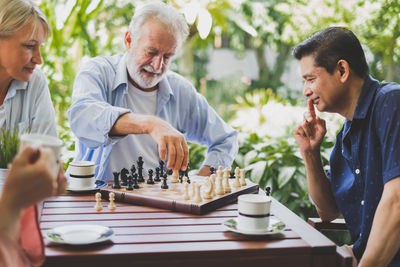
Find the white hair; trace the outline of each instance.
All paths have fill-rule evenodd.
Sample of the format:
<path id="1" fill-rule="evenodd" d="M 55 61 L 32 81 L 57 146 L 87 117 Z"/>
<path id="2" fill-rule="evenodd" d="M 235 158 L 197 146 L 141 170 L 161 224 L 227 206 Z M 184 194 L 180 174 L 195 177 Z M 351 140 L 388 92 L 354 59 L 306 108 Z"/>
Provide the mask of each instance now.
<path id="1" fill-rule="evenodd" d="M 43 12 L 32 1 L 28 0 L 0 0 L 0 38 L 6 38 L 11 36 L 17 32 L 30 22 L 34 17 L 34 26 L 32 34 L 36 31 L 38 23 L 41 23 L 46 35 L 50 34 L 50 26 Z"/>
<path id="2" fill-rule="evenodd" d="M 181 14 L 173 7 L 161 2 L 151 2 L 140 7 L 136 9 L 134 16 L 133 16 L 129 26 L 129 30 L 134 40 L 133 39 L 135 45 L 141 34 L 141 29 L 143 25 L 147 20 L 151 19 L 155 19 L 165 25 L 167 29 L 170 34 L 175 36 L 177 43 L 178 48 L 184 41 L 188 35 L 189 31 L 188 26 L 182 14 Z"/>

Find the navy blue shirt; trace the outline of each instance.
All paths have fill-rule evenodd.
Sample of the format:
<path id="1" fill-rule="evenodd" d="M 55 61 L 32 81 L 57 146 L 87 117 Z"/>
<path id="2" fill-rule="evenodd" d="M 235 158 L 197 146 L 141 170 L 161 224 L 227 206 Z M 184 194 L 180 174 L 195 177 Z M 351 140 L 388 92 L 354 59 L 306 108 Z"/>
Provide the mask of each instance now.
<path id="1" fill-rule="evenodd" d="M 359 261 L 365 250 L 372 225 L 375 212 L 383 191 L 384 184 L 392 179 L 400 176 L 400 85 L 393 83 L 380 83 L 368 76 L 364 83 L 355 111 L 353 121 L 347 120 L 337 136 L 335 146 L 330 157 L 330 171 L 328 175 L 336 202 L 345 220 L 354 243 L 353 252 Z M 398 251 L 390 266 L 400 266 L 400 255 Z"/>

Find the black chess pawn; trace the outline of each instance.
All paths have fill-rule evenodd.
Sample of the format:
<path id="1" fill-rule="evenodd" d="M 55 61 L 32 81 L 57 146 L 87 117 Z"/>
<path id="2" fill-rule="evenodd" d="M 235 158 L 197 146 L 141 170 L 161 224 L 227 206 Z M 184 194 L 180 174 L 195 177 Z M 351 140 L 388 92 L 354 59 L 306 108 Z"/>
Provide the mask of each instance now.
<path id="1" fill-rule="evenodd" d="M 148 177 L 147 184 L 154 184 L 153 175 L 153 171 L 151 168 L 148 172 Z"/>
<path id="2" fill-rule="evenodd" d="M 271 187 L 269 186 L 267 186 L 265 190 L 266 196 L 270 196 L 271 191 Z"/>
<path id="3" fill-rule="evenodd" d="M 163 181 L 161 187 L 163 189 L 168 189 L 169 188 L 167 182 L 167 174 L 165 173 L 163 177 Z"/>
<path id="4" fill-rule="evenodd" d="M 156 182 L 160 182 L 161 181 L 160 176 L 160 168 L 158 167 L 156 167 L 156 174 L 154 180 Z"/>
<path id="5" fill-rule="evenodd" d="M 119 180 L 119 173 L 117 172 L 113 172 L 114 178 L 114 182 L 112 186 L 113 189 L 121 189 L 121 186 Z"/>
<path id="6" fill-rule="evenodd" d="M 133 163 L 130 170 L 131 172 L 131 176 L 133 176 L 136 172 L 136 168 L 134 164 Z"/>
<path id="7" fill-rule="evenodd" d="M 138 159 L 137 163 L 138 169 L 137 167 L 138 173 L 138 181 L 139 183 L 144 182 L 145 182 L 143 175 L 143 163 L 144 163 L 142 158 L 141 155 Z"/>
<path id="8" fill-rule="evenodd" d="M 138 189 L 140 188 L 138 182 L 137 173 L 134 173 L 133 178 L 133 188 Z"/>
<path id="9" fill-rule="evenodd" d="M 130 176 L 128 178 L 126 190 L 131 191 L 134 189 L 133 186 L 133 178 L 134 177 Z"/>
<path id="10" fill-rule="evenodd" d="M 129 171 L 125 168 L 124 167 L 121 171 L 121 185 L 123 186 L 127 186 L 128 177 Z"/>
<path id="11" fill-rule="evenodd" d="M 215 172 L 215 168 L 214 167 L 210 167 L 210 175 L 214 174 Z"/>
<path id="12" fill-rule="evenodd" d="M 159 162 L 160 176 L 161 177 L 165 176 L 164 175 L 164 161 L 160 160 Z"/>
<path id="13" fill-rule="evenodd" d="M 185 172 L 181 170 L 179 170 L 179 180 L 181 184 L 183 181 L 183 179 Z"/>

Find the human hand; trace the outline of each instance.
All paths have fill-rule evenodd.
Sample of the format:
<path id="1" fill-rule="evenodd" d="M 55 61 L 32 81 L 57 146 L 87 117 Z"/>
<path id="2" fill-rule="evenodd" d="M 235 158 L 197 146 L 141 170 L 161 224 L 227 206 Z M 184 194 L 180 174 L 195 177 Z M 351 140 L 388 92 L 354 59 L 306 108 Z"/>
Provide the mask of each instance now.
<path id="1" fill-rule="evenodd" d="M 304 115 L 304 121 L 301 125 L 297 126 L 294 132 L 295 140 L 299 146 L 300 150 L 303 154 L 306 152 L 314 152 L 319 151 L 321 144 L 326 133 L 326 124 L 324 120 L 316 116 L 315 110 L 311 99 L 308 99 L 308 116 Z"/>
<path id="2" fill-rule="evenodd" d="M 5 181 L 1 200 L 5 206 L 17 212 L 50 196 L 55 195 L 64 191 L 66 184 L 66 179 L 61 166 L 57 178 L 54 174 L 54 163 L 55 161 L 53 152 L 48 148 L 43 147 L 39 149 L 39 148 L 26 147 L 21 153 L 17 155 L 12 164 Z"/>
<path id="3" fill-rule="evenodd" d="M 157 142 L 158 146 L 159 156 L 161 160 L 165 161 L 168 154 L 167 164 L 166 168 L 175 171 L 182 170 L 186 170 L 188 163 L 188 159 L 189 153 L 187 144 L 184 135 L 175 129 L 167 122 L 159 118 L 155 117 L 152 121 L 152 125 L 149 132 L 150 136 Z"/>

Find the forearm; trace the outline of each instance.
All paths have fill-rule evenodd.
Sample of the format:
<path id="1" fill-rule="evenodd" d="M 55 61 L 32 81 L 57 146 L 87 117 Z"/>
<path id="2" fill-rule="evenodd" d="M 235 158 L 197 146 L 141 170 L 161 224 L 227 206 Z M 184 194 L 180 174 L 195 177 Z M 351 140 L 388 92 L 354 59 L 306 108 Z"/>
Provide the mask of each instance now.
<path id="1" fill-rule="evenodd" d="M 19 223 L 22 211 L 16 207 L 12 207 L 9 202 L 7 202 L 4 198 L 0 198 L 0 214 L 3 214 L 0 218 L 0 232 L 4 232 L 3 233 L 8 235 L 11 239 L 15 239 L 17 231 L 18 231 Z"/>
<path id="2" fill-rule="evenodd" d="M 384 192 L 375 213 L 370 235 L 368 239 L 367 246 L 363 256 L 360 262 L 360 267 L 372 266 L 376 267 L 381 266 L 387 266 L 394 256 L 400 247 L 400 198 L 396 192 L 392 192 L 384 191 Z"/>
<path id="3" fill-rule="evenodd" d="M 307 179 L 309 191 L 312 199 L 316 206 L 318 213 L 323 221 L 330 221 L 337 218 L 340 214 L 331 190 L 329 181 L 324 171 L 321 159 L 320 152 L 305 152 L 303 156 L 305 163 L 307 175 Z"/>
<path id="4" fill-rule="evenodd" d="M 154 126 L 155 121 L 159 120 L 159 118 L 154 116 L 148 115 L 137 114 L 129 113 L 125 113 L 118 118 L 113 126 L 110 131 L 108 135 L 116 135 L 139 134 L 149 134 L 151 130 Z"/>

